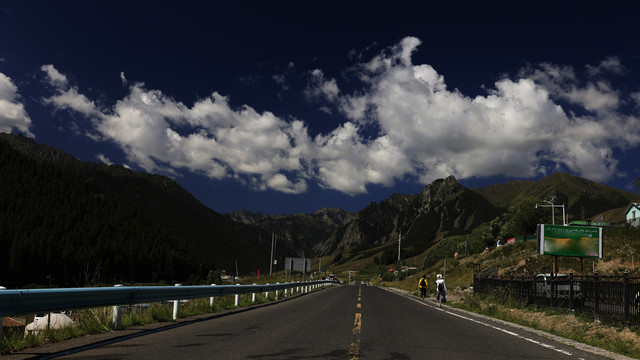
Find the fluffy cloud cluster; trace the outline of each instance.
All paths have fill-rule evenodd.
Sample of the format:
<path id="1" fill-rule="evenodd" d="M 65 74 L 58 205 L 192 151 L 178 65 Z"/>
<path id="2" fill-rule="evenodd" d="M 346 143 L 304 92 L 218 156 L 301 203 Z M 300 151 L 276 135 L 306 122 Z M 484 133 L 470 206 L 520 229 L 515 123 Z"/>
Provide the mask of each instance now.
<path id="1" fill-rule="evenodd" d="M 614 147 L 623 150 L 640 145 L 640 120 L 637 114 L 622 114 L 619 110 L 621 103 L 638 101 L 637 93 L 623 97 L 606 79 L 607 74 L 624 74 L 625 70 L 618 58 L 608 58 L 597 66 L 587 66 L 588 80 L 580 80 L 573 68 L 544 64 L 535 68 L 523 69 L 516 79 L 503 78 L 495 83 L 486 96 L 468 97 L 456 90 L 448 90 L 443 77 L 427 64 L 414 65 L 410 58 L 421 41 L 409 36 L 387 51 L 360 65 L 358 75 L 367 85 L 367 91 L 357 95 L 345 95 L 335 103 L 354 124 L 335 130 L 325 144 L 333 145 L 332 139 L 347 138 L 351 141 L 342 149 L 351 155 L 326 165 L 319 174 L 322 180 L 333 187 L 349 192 L 364 191 L 362 187 L 358 189 L 352 185 L 372 183 L 387 185 L 405 176 L 415 176 L 425 183 L 452 174 L 460 178 L 502 175 L 517 177 L 530 177 L 559 170 L 568 171 L 598 181 L 609 180 L 616 172 L 617 161 L 614 157 Z M 372 126 L 380 128 L 379 134 L 367 140 L 356 137 Z M 349 180 L 350 184 L 338 183 L 337 178 Z"/>
<path id="2" fill-rule="evenodd" d="M 607 58 L 599 65 L 586 67 L 587 80 L 581 80 L 573 68 L 547 64 L 523 69 L 515 79 L 504 78 L 496 82 L 484 96 L 468 97 L 456 90 L 447 89 L 444 77 L 428 64 L 412 64 L 412 55 L 421 41 L 409 36 L 369 61 L 356 65 L 354 72 L 364 87 L 351 93 L 342 92 L 336 80 L 328 77 L 319 69 L 311 71 L 305 94 L 314 101 L 321 101 L 328 113 L 331 106 L 347 120 L 332 131 L 311 137 L 304 121 L 282 119 L 269 112 L 259 113 L 248 105 L 232 109 L 227 98 L 215 92 L 190 107 L 157 90 L 147 89 L 141 82 L 130 85 L 128 95 L 109 108 L 100 108 L 75 88 L 51 64 L 41 67 L 57 93 L 44 100 L 59 109 L 70 109 L 85 115 L 93 124 L 90 136 L 118 144 L 126 153 L 128 161 L 149 171 L 176 174 L 182 169 L 204 174 L 213 179 L 234 178 L 257 189 L 271 189 L 287 193 L 304 193 L 310 181 L 349 194 L 365 193 L 369 184 L 390 186 L 399 180 L 414 179 L 425 183 L 453 174 L 459 178 L 499 175 L 527 177 L 563 169 L 597 181 L 609 180 L 616 170 L 615 148 L 623 150 L 640 145 L 640 121 L 637 115 L 621 113 L 618 109 L 625 102 L 640 103 L 638 92 L 625 97 L 606 80 L 606 75 L 625 73 L 618 58 Z M 0 76 L 0 105 L 5 97 Z M 122 73 L 123 84 L 128 84 Z"/>
<path id="3" fill-rule="evenodd" d="M 307 185 L 305 178 L 305 157 L 310 151 L 304 147 L 310 142 L 304 124 L 299 121 L 286 122 L 267 112 L 261 114 L 247 106 L 235 110 L 230 107 L 227 98 L 215 93 L 189 107 L 156 90 L 147 90 L 142 83 L 131 85 L 129 95 L 120 100 L 111 109 L 100 109 L 76 88 L 69 87 L 67 79 L 50 64 L 42 67 L 50 84 L 56 88 L 56 94 L 44 100 L 59 109 L 72 109 L 93 120 L 93 130 L 89 135 L 96 139 L 113 141 L 125 151 L 128 161 L 148 171 L 175 174 L 177 169 L 184 169 L 205 174 L 212 179 L 234 177 L 258 189 L 272 189 L 287 193 L 300 193 L 306 191 Z M 293 180 L 288 177 L 287 173 L 295 174 Z"/>
<path id="4" fill-rule="evenodd" d="M 0 132 L 10 133 L 15 129 L 29 136 L 33 136 L 30 131 L 31 120 L 24 108 L 24 105 L 18 100 L 20 100 L 17 88 L 11 79 L 2 73 L 0 73 Z"/>

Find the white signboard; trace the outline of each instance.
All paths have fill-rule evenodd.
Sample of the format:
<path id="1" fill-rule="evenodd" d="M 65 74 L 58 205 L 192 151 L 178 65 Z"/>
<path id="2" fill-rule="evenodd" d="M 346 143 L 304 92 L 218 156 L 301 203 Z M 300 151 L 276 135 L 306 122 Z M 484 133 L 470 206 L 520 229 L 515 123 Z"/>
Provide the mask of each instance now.
<path id="1" fill-rule="evenodd" d="M 302 272 L 310 272 L 311 268 L 311 259 L 297 258 L 291 258 L 287 257 L 286 259 L 285 257 L 285 270 L 291 270 L 293 267 L 293 271 Z"/>

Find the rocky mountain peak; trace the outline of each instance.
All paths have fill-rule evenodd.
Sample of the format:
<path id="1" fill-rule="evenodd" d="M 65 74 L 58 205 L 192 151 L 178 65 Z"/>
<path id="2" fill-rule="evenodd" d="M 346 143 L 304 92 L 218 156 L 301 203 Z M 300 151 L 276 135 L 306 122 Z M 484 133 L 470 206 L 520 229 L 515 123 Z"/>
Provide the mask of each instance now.
<path id="1" fill-rule="evenodd" d="M 466 190 L 460 183 L 459 183 L 455 177 L 451 175 L 443 179 L 439 179 L 426 186 L 422 193 L 424 204 L 427 209 L 432 207 L 435 204 L 442 203 L 447 199 Z"/>

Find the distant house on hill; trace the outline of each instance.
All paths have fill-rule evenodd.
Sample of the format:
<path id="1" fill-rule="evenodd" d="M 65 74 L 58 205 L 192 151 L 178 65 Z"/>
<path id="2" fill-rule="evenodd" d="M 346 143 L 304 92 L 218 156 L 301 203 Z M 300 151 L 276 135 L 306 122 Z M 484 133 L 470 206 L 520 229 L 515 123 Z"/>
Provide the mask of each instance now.
<path id="1" fill-rule="evenodd" d="M 612 225 L 608 222 L 598 221 L 573 221 L 568 224 L 571 226 L 577 226 L 596 227 L 608 227 Z"/>
<path id="2" fill-rule="evenodd" d="M 638 227 L 640 224 L 640 206 L 638 203 L 634 202 L 635 203 L 630 204 L 625 213 L 627 222 L 630 226 L 633 226 Z"/>

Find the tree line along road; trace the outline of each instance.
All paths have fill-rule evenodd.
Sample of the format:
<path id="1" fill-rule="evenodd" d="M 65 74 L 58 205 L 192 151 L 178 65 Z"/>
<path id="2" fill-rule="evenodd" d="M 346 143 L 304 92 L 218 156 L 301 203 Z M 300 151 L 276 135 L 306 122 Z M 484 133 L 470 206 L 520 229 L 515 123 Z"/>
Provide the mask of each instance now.
<path id="1" fill-rule="evenodd" d="M 583 359 L 605 359 L 626 357 L 556 341 L 539 333 L 446 307 L 436 308 L 432 302 L 397 294 L 381 288 L 358 285 L 340 285 L 277 302 L 239 310 L 225 315 L 209 314 L 169 324 L 157 324 L 151 329 L 126 330 L 112 333 L 107 340 L 94 335 L 81 340 L 57 343 L 6 356 L 7 359 L 41 358 L 82 359 L 352 359 Z"/>

